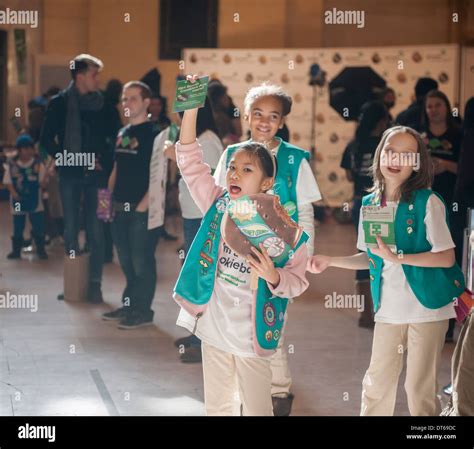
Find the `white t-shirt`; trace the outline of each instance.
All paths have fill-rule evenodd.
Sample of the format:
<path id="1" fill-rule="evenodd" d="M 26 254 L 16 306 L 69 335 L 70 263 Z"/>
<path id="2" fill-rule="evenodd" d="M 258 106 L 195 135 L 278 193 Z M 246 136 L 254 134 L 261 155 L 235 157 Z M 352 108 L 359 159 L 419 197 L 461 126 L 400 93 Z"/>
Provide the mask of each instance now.
<path id="1" fill-rule="evenodd" d="M 209 130 L 205 130 L 197 139 L 202 148 L 203 154 L 203 161 L 210 166 L 211 170 L 215 169 L 217 166 L 222 153 L 224 149 L 221 141 L 215 133 Z M 202 218 L 202 214 L 192 198 L 188 188 L 183 178 L 179 179 L 179 200 L 183 218 L 190 219 Z"/>
<path id="2" fill-rule="evenodd" d="M 214 289 L 206 311 L 198 320 L 196 328 L 195 335 L 203 341 L 223 351 L 228 352 L 240 357 L 258 357 L 254 352 L 252 338 L 252 312 L 253 294 L 250 288 L 250 268 L 245 259 L 235 254 L 225 243 L 221 238 L 218 253 L 218 261 Z M 192 333 L 195 325 L 195 318 L 182 308 L 177 319 L 177 325 L 184 327 Z"/>
<path id="3" fill-rule="evenodd" d="M 307 160 L 303 159 L 300 165 L 297 178 L 296 192 L 297 196 L 298 206 L 319 201 L 322 197 L 317 183 L 315 177 Z M 221 157 L 218 165 L 214 173 L 214 177 L 219 185 L 226 188 L 226 168 L 227 150 L 225 150 Z M 272 153 L 277 156 L 280 146 L 279 144 L 276 148 L 272 149 Z M 268 193 L 274 193 L 271 189 Z"/>
<path id="4" fill-rule="evenodd" d="M 7 185 L 12 184 L 12 180 L 10 170 L 10 164 L 6 163 L 4 166 L 5 172 L 4 170 L 3 184 Z M 43 163 L 39 164 L 38 180 L 41 185 L 45 177 L 46 173 L 45 167 Z M 25 163 L 18 159 L 15 163 L 22 168 L 27 168 L 32 166 L 36 159 L 32 159 Z M 38 191 L 38 204 L 34 212 L 39 212 L 44 210 L 44 208 L 41 196 L 41 187 Z M 13 210 L 10 206 L 12 215 L 24 215 L 26 212 L 17 211 Z"/>
<path id="5" fill-rule="evenodd" d="M 423 306 L 415 296 L 405 276 L 402 265 L 384 260 L 381 283 L 380 300 L 380 306 L 374 318 L 376 322 L 395 324 L 402 324 L 440 321 L 456 317 L 454 304 L 450 303 L 438 309 L 430 309 Z M 433 193 L 427 201 L 426 212 L 424 221 L 426 228 L 426 236 L 428 241 L 432 246 L 431 252 L 440 252 L 455 247 L 450 231 L 445 218 L 446 213 L 444 203 Z M 361 213 L 359 222 L 357 248 L 363 251 L 368 250 L 365 244 Z M 387 202 L 387 205 L 393 205 L 397 208 L 398 202 Z"/>

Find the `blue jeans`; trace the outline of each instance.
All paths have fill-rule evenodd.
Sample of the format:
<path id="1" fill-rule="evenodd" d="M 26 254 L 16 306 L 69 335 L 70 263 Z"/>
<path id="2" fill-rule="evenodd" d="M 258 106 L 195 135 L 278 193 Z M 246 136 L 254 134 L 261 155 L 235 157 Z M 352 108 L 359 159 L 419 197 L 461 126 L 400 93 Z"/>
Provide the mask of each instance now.
<path id="1" fill-rule="evenodd" d="M 79 237 L 81 220 L 80 218 L 81 198 L 83 198 L 83 210 L 85 218 L 85 229 L 87 246 L 90 251 L 89 282 L 101 284 L 103 263 L 104 257 L 104 235 L 102 222 L 98 219 L 96 214 L 97 206 L 97 194 L 98 188 L 95 176 L 92 174 L 79 178 L 60 177 L 59 185 L 64 217 L 64 232 L 65 252 L 69 255 L 71 251 L 80 252 Z"/>
<path id="2" fill-rule="evenodd" d="M 32 228 L 32 232 L 34 236 L 39 237 L 43 237 L 44 235 L 45 222 L 44 219 L 44 214 L 41 210 L 40 212 L 34 212 L 21 215 L 13 215 L 13 238 L 23 238 L 23 234 L 26 222 L 26 218 L 28 215 Z"/>
<path id="3" fill-rule="evenodd" d="M 128 297 L 130 310 L 146 314 L 151 312 L 151 306 L 154 296 L 157 281 L 155 252 L 161 232 L 160 227 L 152 230 L 147 230 L 148 212 L 143 212 L 131 211 L 127 212 L 117 212 L 112 223 L 112 234 L 114 243 L 116 247 L 120 264 L 126 279 L 126 287 L 122 299 L 124 303 Z"/>

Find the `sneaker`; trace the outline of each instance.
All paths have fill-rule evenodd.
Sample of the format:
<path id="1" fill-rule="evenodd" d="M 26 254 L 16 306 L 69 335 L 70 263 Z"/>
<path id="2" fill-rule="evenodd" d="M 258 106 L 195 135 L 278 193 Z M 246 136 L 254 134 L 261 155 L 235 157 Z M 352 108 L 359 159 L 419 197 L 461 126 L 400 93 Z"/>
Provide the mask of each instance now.
<path id="1" fill-rule="evenodd" d="M 14 250 L 7 255 L 7 259 L 11 260 L 20 259 L 21 259 L 21 253 L 18 251 L 16 251 Z"/>
<path id="2" fill-rule="evenodd" d="M 125 316 L 120 322 L 118 326 L 119 329 L 134 329 L 145 326 L 149 325 L 153 325 L 153 312 L 146 314 L 134 312 L 135 313 L 130 313 Z"/>
<path id="3" fill-rule="evenodd" d="M 290 416 L 291 412 L 293 399 L 294 399 L 294 395 L 290 393 L 287 397 L 282 397 L 272 396 L 273 412 L 274 416 Z"/>
<path id="4" fill-rule="evenodd" d="M 175 339 L 174 346 L 178 348 L 182 346 L 185 348 L 189 348 L 192 345 L 193 335 L 191 335 L 189 336 L 180 338 L 176 340 Z"/>
<path id="5" fill-rule="evenodd" d="M 182 363 L 202 363 L 202 354 L 201 347 L 199 346 L 190 346 L 184 353 L 180 355 L 180 359 Z"/>
<path id="6" fill-rule="evenodd" d="M 101 316 L 104 321 L 120 321 L 124 319 L 129 312 L 129 308 L 125 307 L 123 307 L 116 309 L 116 310 L 105 313 Z"/>
<path id="7" fill-rule="evenodd" d="M 449 384 L 443 387 L 443 391 L 445 395 L 451 396 L 453 392 L 453 387 L 452 383 Z"/>

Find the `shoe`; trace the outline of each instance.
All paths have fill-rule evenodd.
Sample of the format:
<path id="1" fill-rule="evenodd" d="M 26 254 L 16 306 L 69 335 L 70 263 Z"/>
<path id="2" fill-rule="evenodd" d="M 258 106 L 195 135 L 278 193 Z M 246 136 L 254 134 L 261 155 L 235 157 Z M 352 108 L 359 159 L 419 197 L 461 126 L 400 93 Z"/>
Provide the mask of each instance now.
<path id="1" fill-rule="evenodd" d="M 12 242 L 12 251 L 7 255 L 7 259 L 12 260 L 17 259 L 21 259 L 21 251 L 23 244 L 23 238 L 13 237 L 11 238 Z"/>
<path id="2" fill-rule="evenodd" d="M 182 363 L 202 363 L 202 354 L 201 347 L 199 346 L 189 346 L 184 353 L 180 355 L 180 359 Z"/>
<path id="3" fill-rule="evenodd" d="M 65 300 L 65 298 L 64 293 L 59 294 L 57 296 L 57 300 Z"/>
<path id="4" fill-rule="evenodd" d="M 193 336 L 191 335 L 189 336 L 180 338 L 176 340 L 175 339 L 174 346 L 178 348 L 182 346 L 185 348 L 189 348 L 191 345 L 193 338 Z"/>
<path id="5" fill-rule="evenodd" d="M 273 412 L 274 416 L 290 416 L 291 412 L 294 395 L 290 393 L 286 397 L 282 397 L 272 396 Z"/>
<path id="6" fill-rule="evenodd" d="M 45 240 L 44 236 L 33 235 L 35 236 L 33 236 L 36 246 L 36 251 L 39 258 L 39 259 L 44 260 L 48 259 L 48 255 L 45 251 Z"/>
<path id="7" fill-rule="evenodd" d="M 123 307 L 116 309 L 116 310 L 105 313 L 101 316 L 104 321 L 120 321 L 124 319 L 130 311 L 129 307 Z"/>
<path id="8" fill-rule="evenodd" d="M 101 287 L 99 283 L 91 283 L 89 287 L 88 295 L 87 298 L 87 302 L 94 304 L 99 304 L 104 302 L 101 290 Z"/>
<path id="9" fill-rule="evenodd" d="M 130 329 L 134 329 L 150 325 L 153 325 L 153 312 L 147 314 L 136 312 L 131 312 L 122 319 L 118 325 L 118 328 L 127 330 Z"/>
<path id="10" fill-rule="evenodd" d="M 445 338 L 445 343 L 453 343 L 454 341 L 454 337 L 451 335 L 446 335 Z"/>
<path id="11" fill-rule="evenodd" d="M 453 392 L 453 387 L 452 382 L 444 387 L 443 388 L 443 393 L 449 396 L 451 396 Z"/>

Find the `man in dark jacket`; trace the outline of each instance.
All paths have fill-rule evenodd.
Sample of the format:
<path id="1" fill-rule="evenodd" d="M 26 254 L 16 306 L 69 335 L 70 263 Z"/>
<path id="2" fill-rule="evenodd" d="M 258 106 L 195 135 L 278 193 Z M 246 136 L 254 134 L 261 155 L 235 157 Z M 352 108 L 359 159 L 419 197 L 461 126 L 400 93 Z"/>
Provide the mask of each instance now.
<path id="1" fill-rule="evenodd" d="M 60 191 L 64 214 L 64 237 L 66 254 L 72 256 L 80 251 L 78 239 L 81 221 L 80 217 L 81 197 L 83 201 L 87 247 L 90 252 L 89 282 L 88 299 L 90 303 L 102 303 L 101 282 L 104 253 L 102 224 L 96 217 L 98 187 L 106 185 L 112 166 L 113 156 L 111 152 L 110 139 L 115 139 L 115 132 L 107 123 L 107 108 L 104 104 L 103 97 L 99 89 L 99 73 L 103 66 L 100 60 L 92 56 L 82 54 L 73 59 L 70 65 L 72 80 L 68 87 L 52 98 L 48 106 L 40 137 L 40 146 L 54 158 L 59 174 Z"/>

